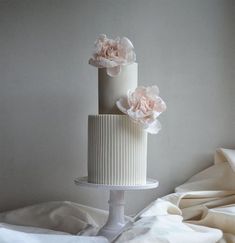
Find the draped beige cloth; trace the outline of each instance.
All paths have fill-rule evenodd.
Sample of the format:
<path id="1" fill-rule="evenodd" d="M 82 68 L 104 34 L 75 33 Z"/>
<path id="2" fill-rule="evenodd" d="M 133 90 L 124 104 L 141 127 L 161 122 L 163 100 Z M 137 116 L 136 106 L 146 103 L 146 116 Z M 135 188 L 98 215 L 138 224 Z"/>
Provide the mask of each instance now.
<path id="1" fill-rule="evenodd" d="M 140 217 L 140 219 L 129 229 L 120 236 L 117 242 L 144 242 L 148 243 L 152 242 L 156 243 L 160 242 L 183 243 L 211 243 L 215 242 L 224 243 L 235 243 L 235 150 L 225 149 L 220 148 L 216 150 L 214 165 L 194 176 L 184 184 L 176 188 L 175 193 L 166 196 L 153 202 Z"/>

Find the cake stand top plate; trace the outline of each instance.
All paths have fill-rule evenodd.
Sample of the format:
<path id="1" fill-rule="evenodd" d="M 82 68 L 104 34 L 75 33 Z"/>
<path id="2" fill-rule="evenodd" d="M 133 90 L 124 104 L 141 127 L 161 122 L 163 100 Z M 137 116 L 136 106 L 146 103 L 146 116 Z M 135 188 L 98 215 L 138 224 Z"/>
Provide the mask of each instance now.
<path id="1" fill-rule="evenodd" d="M 81 186 L 89 187 L 93 188 L 97 188 L 109 190 L 137 190 L 150 189 L 157 188 L 159 184 L 159 183 L 157 180 L 148 178 L 146 181 L 146 184 L 134 185 L 116 185 L 98 184 L 88 182 L 88 177 L 80 177 L 75 179 L 75 184 Z"/>

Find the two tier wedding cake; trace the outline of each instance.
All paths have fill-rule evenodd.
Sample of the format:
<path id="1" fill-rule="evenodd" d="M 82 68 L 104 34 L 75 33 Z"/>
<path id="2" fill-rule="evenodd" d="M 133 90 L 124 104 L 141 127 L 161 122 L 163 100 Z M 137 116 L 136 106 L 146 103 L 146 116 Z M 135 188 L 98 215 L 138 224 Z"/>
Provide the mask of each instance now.
<path id="1" fill-rule="evenodd" d="M 146 183 L 147 157 L 147 133 L 157 133 L 161 127 L 157 117 L 167 108 L 164 102 L 159 96 L 159 91 L 157 86 L 143 87 L 138 87 L 138 65 L 135 61 L 136 57 L 133 46 L 129 39 L 125 37 L 113 40 L 108 38 L 104 35 L 100 35 L 95 44 L 95 50 L 92 57 L 89 61 L 90 64 L 98 68 L 98 74 L 99 114 L 95 115 L 89 115 L 88 120 L 88 182 L 97 184 L 118 185 L 137 185 Z"/>

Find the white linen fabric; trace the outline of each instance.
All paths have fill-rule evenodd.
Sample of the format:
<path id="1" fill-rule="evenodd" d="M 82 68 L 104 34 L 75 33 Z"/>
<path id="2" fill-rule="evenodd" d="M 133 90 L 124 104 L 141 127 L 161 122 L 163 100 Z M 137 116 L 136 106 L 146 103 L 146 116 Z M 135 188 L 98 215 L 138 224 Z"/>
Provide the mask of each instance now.
<path id="1" fill-rule="evenodd" d="M 215 161 L 214 165 L 194 176 L 184 184 L 176 188 L 175 192 L 155 201 L 141 213 L 136 216 L 136 222 L 124 231 L 115 242 L 118 243 L 124 242 L 135 243 L 198 243 L 235 243 L 235 150 L 225 149 L 218 149 L 215 154 Z M 107 218 L 107 212 L 100 210 L 69 202 L 49 202 L 20 209 L 0 214 L 0 243 L 11 243 L 15 242 L 20 243 L 69 243 L 78 242 L 91 243 L 89 242 L 99 243 L 108 242 L 104 237 L 94 237 L 98 229 L 103 225 Z M 86 234 L 93 237 L 85 237 Z"/>
<path id="2" fill-rule="evenodd" d="M 105 222 L 107 218 L 107 212 L 102 210 L 96 209 L 70 202 L 64 201 L 66 202 L 47 202 L 3 213 L 0 213 L 0 239 L 0 243 L 55 243 L 105 243 L 109 242 L 103 237 L 87 237 L 86 235 L 92 236 L 96 234 L 99 229 Z"/>
<path id="3" fill-rule="evenodd" d="M 4 213 L 0 213 L 0 221 L 8 224 L 41 228 L 73 234 L 77 234 L 82 231 L 88 228 L 93 228 L 96 232 L 99 228 L 99 227 L 105 223 L 107 216 L 107 212 L 103 210 L 96 209 L 86 206 L 78 204 L 71 202 L 66 201 L 64 202 L 48 202 L 34 205 Z"/>
<path id="4" fill-rule="evenodd" d="M 0 228 L 0 242 L 3 243 L 108 243 L 108 242 L 105 238 L 101 237 L 93 237 L 81 236 L 65 235 L 49 234 L 29 233 L 25 233 L 17 231 L 14 231 L 10 229 L 4 228 Z"/>

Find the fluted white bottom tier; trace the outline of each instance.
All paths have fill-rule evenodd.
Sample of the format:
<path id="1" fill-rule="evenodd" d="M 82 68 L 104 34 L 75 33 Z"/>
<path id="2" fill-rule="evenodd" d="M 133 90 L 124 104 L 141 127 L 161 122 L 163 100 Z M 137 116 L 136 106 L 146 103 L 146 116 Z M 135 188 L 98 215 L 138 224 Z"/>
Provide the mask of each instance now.
<path id="1" fill-rule="evenodd" d="M 146 183 L 147 151 L 147 133 L 142 130 L 125 115 L 92 115 L 88 117 L 88 180 L 90 183 L 114 185 L 133 185 L 144 184 Z"/>

